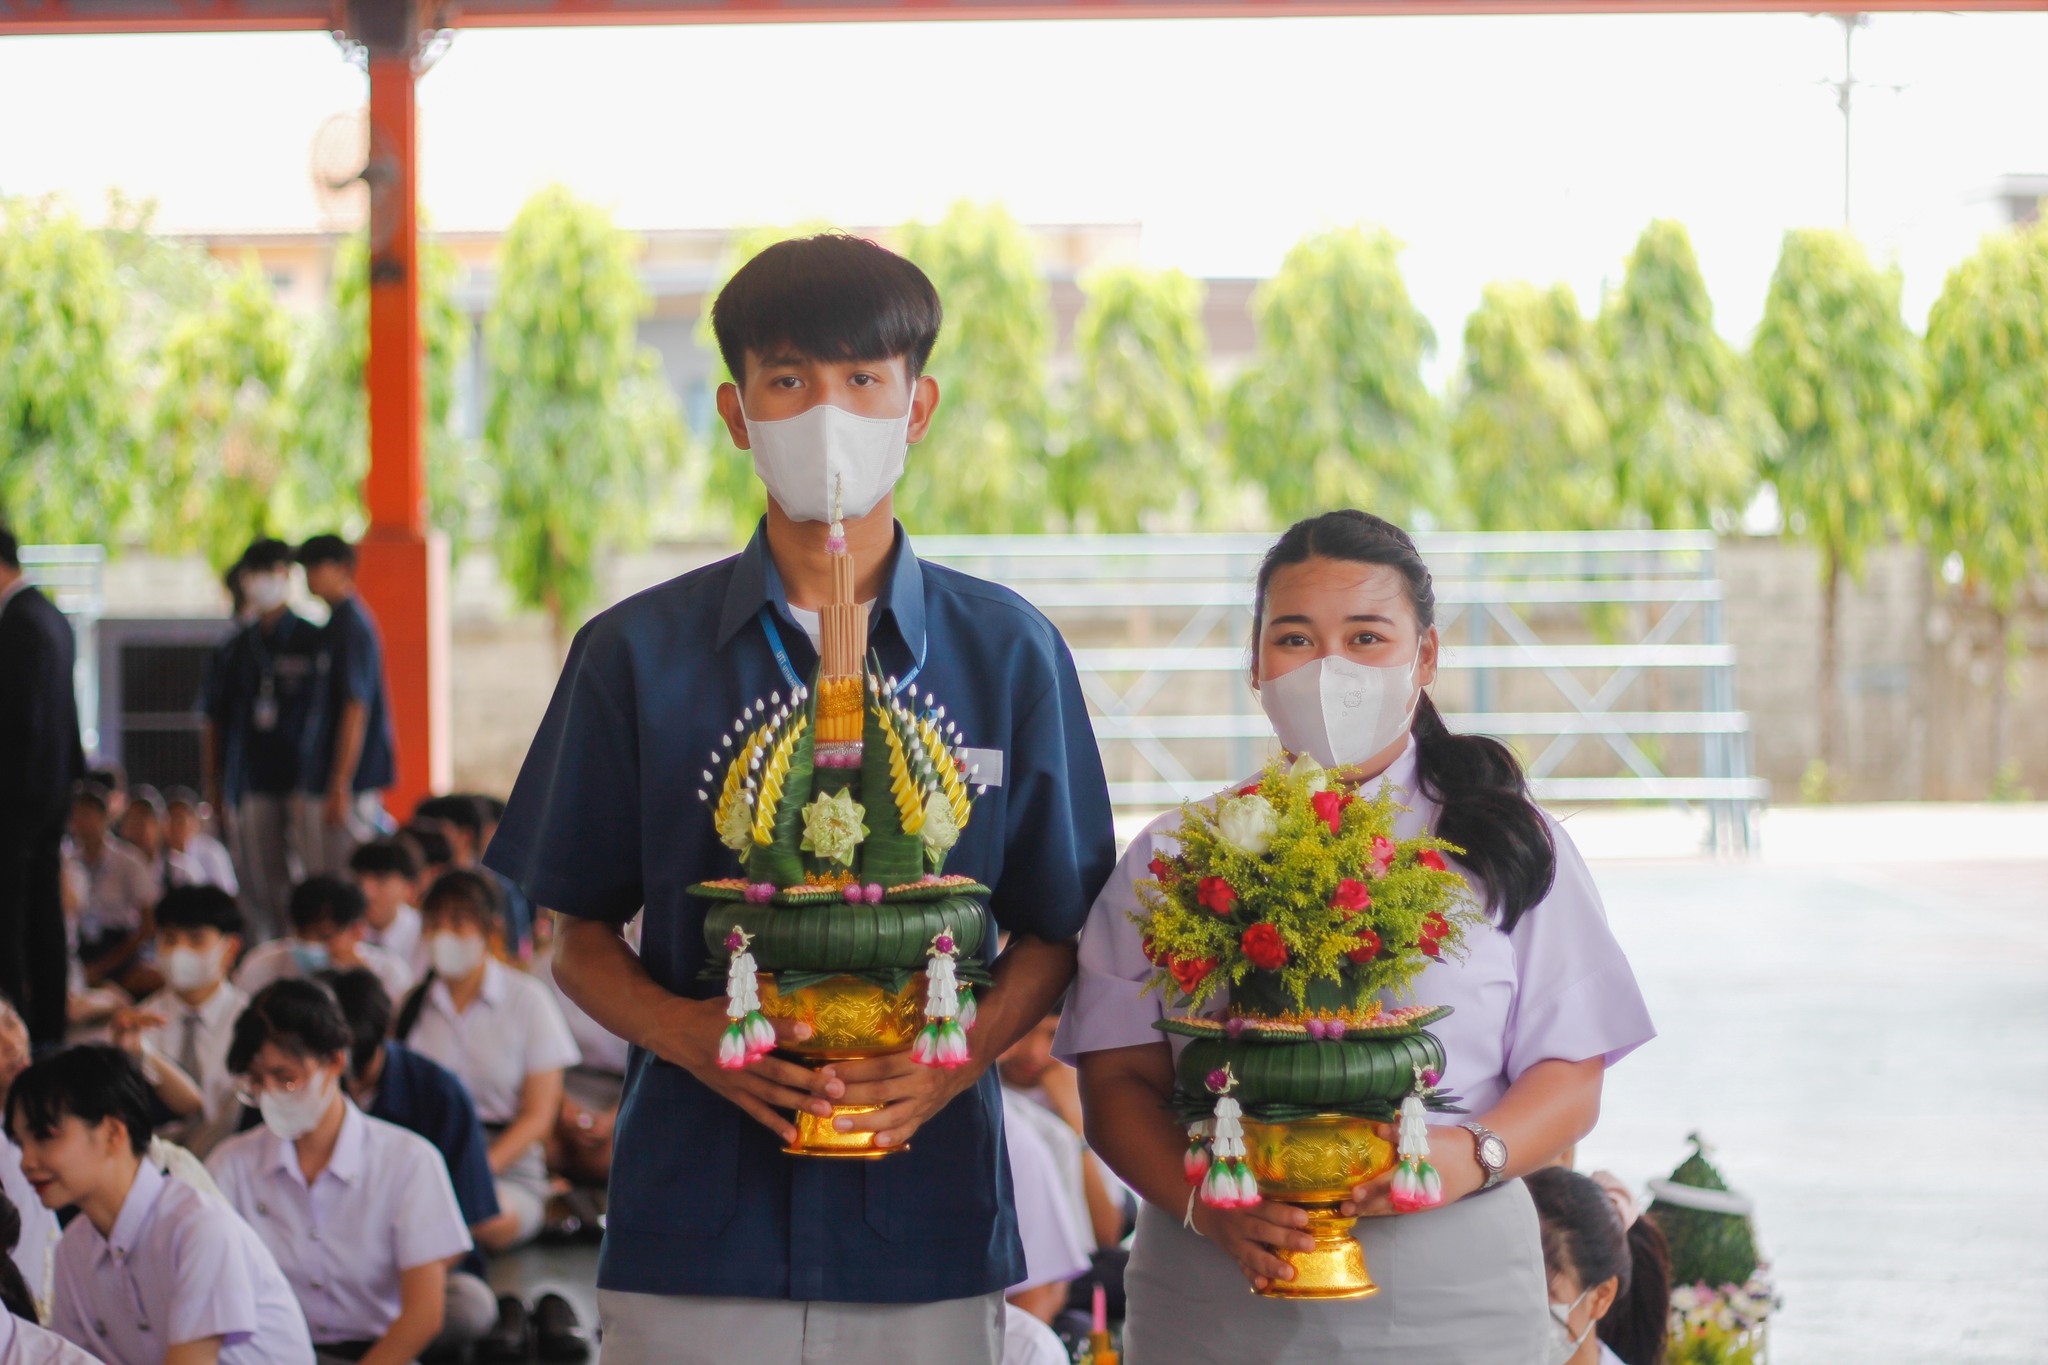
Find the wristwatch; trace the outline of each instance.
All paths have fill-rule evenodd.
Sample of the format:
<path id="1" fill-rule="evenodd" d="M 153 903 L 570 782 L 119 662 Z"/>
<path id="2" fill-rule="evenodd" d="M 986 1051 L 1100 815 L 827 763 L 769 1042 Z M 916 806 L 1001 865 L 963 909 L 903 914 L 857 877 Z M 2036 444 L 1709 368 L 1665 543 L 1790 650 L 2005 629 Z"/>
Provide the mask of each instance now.
<path id="1" fill-rule="evenodd" d="M 1473 1135 L 1476 1159 L 1484 1174 L 1484 1181 L 1480 1189 L 1490 1189 L 1502 1180 L 1508 1157 L 1508 1150 L 1504 1140 L 1491 1130 L 1476 1122 L 1468 1122 L 1461 1125 Z"/>

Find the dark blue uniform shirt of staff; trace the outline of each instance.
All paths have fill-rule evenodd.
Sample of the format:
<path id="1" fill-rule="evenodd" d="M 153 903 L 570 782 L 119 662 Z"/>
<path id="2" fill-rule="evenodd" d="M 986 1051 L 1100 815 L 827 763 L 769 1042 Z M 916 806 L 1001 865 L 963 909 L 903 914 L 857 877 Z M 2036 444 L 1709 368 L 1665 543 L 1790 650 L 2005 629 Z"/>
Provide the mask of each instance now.
<path id="1" fill-rule="evenodd" d="M 870 1163 L 788 1158 L 770 1132 L 680 1068 L 634 1048 L 618 1122 L 599 1286 L 625 1292 L 867 1302 L 931 1302 L 1003 1290 L 1024 1279 L 993 1069 L 919 1130 L 907 1150 Z M 705 999 L 722 988 L 702 981 L 704 904 L 683 888 L 738 870 L 698 795 L 709 755 L 748 703 L 790 687 L 771 650 L 760 612 L 772 611 L 795 672 L 808 681 L 817 658 L 792 617 L 762 530 L 741 554 L 638 594 L 597 617 L 579 633 L 485 861 L 520 883 L 537 906 L 620 924 L 646 906 L 640 954 L 652 977 L 671 992 Z M 992 886 L 991 910 L 1002 927 L 1055 941 L 1075 937 L 1115 858 L 1105 781 L 1071 657 L 1053 626 L 1011 591 L 917 559 L 901 526 L 871 618 L 870 647 L 899 676 L 925 660 L 915 685 L 944 705 L 969 746 L 1003 752 L 1003 782 L 980 799 L 946 867 Z"/>
<path id="2" fill-rule="evenodd" d="M 373 619 L 359 597 L 352 596 L 333 606 L 329 622 L 321 629 L 322 696 L 308 731 L 300 790 L 311 793 L 325 792 L 333 766 L 335 745 L 345 704 L 358 701 L 366 708 L 366 723 L 351 790 L 356 793 L 388 789 L 395 780 L 395 747 L 383 676 L 381 638 Z"/>
<path id="3" fill-rule="evenodd" d="M 224 778 L 223 799 L 230 807 L 249 794 L 283 796 L 298 790 L 305 750 L 321 698 L 319 677 L 322 631 L 287 608 L 273 623 L 252 622 L 232 636 L 223 649 L 205 703 L 221 745 Z"/>

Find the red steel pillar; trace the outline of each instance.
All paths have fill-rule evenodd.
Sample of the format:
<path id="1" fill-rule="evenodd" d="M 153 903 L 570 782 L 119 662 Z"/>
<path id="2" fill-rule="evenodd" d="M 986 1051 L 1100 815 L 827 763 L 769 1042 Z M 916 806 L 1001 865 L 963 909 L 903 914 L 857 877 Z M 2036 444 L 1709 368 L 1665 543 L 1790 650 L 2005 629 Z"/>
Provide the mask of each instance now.
<path id="1" fill-rule="evenodd" d="M 426 517 L 424 372 L 416 263 L 416 113 L 414 59 L 421 39 L 418 12 L 411 0 L 357 0 L 349 6 L 350 36 L 367 48 L 370 95 L 370 151 L 365 176 L 370 188 L 369 340 L 366 370 L 370 464 L 363 491 L 370 524 L 359 550 L 358 585 L 381 627 L 397 754 L 397 781 L 386 797 L 393 814 L 403 820 L 423 794 L 447 789 L 452 779 L 449 688 L 448 557 L 446 539 L 431 531 Z"/>

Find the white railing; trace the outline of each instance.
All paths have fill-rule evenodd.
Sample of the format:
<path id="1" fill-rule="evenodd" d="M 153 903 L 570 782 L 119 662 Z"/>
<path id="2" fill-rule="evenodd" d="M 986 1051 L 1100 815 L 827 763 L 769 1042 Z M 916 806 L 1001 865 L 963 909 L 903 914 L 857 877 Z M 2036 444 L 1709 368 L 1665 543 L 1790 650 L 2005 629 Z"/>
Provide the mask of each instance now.
<path id="1" fill-rule="evenodd" d="M 67 616 L 73 627 L 77 652 L 74 678 L 83 746 L 89 755 L 99 748 L 99 687 L 97 627 L 105 612 L 105 547 L 98 545 L 21 546 L 20 559 L 25 578 L 45 594 Z"/>

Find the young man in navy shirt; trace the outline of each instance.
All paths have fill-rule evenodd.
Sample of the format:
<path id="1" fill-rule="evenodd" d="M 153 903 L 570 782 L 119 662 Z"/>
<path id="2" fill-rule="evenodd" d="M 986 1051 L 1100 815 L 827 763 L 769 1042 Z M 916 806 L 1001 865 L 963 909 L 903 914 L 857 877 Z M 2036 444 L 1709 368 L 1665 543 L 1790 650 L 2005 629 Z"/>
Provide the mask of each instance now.
<path id="1" fill-rule="evenodd" d="M 769 493 L 765 519 L 742 554 L 630 597 L 581 630 L 485 861 L 564 919 L 553 968 L 564 991 L 603 1026 L 634 1044 L 616 1132 L 609 1218 L 598 1279 L 607 1363 L 729 1361 L 975 1365 L 1000 1359 L 1002 1292 L 1025 1277 L 1003 1147 L 996 1057 L 1040 1021 L 1074 971 L 1074 940 L 1115 856 L 1105 782 L 1072 660 L 1053 626 L 1011 591 L 919 560 L 894 516 L 891 488 L 939 403 L 938 385 L 921 371 L 939 331 L 940 301 L 915 265 L 867 241 L 831 235 L 776 244 L 739 270 L 714 304 L 713 324 L 733 382 L 720 387 L 717 406 L 737 447 L 750 451 Z M 718 985 L 702 982 L 704 905 L 684 888 L 737 870 L 696 793 L 707 758 L 746 705 L 812 677 L 816 615 L 831 593 L 826 536 L 836 488 L 880 666 L 946 706 L 991 783 L 946 865 L 992 887 L 991 911 L 1009 936 L 971 1034 L 972 1063 L 953 1071 L 915 1066 L 906 1054 L 815 1071 L 772 1057 L 738 1072 L 715 1065 L 725 1012 Z M 882 1106 L 860 1120 L 893 1152 L 872 1163 L 787 1157 L 795 1109 L 826 1115 L 833 1100 Z M 637 954 L 622 931 L 645 908 Z"/>
<path id="2" fill-rule="evenodd" d="M 382 794 L 395 780 L 394 740 L 382 664 L 381 639 L 374 620 L 355 588 L 356 549 L 337 535 L 312 536 L 297 552 L 309 591 L 326 602 L 331 616 L 320 637 L 324 691 L 309 731 L 300 785 L 299 850 L 307 875 L 348 876 L 348 860 L 357 846 L 375 836 L 384 822 Z"/>

